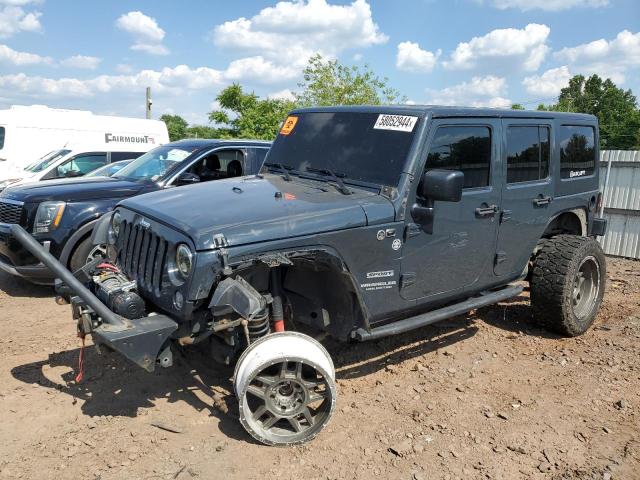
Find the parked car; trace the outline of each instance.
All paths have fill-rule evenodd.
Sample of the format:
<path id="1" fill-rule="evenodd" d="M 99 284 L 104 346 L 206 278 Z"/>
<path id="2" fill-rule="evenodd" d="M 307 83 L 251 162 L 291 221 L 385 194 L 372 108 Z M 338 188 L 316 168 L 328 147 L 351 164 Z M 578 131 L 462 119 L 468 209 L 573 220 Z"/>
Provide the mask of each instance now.
<path id="1" fill-rule="evenodd" d="M 215 358 L 229 363 L 238 357 L 233 378 L 242 426 L 257 440 L 266 444 L 295 444 L 311 440 L 329 421 L 336 403 L 335 372 L 329 353 L 312 336 L 330 335 L 342 341 L 370 341 L 407 331 L 520 295 L 524 279 L 529 281 L 533 318 L 541 325 L 562 335 L 580 335 L 592 325 L 603 298 L 606 276 L 605 257 L 594 237 L 605 233 L 606 222 L 596 216 L 599 201 L 598 124 L 594 116 L 568 113 L 412 106 L 336 107 L 296 110 L 289 115 L 265 160 L 263 175 L 147 194 L 125 199 L 96 226 L 94 243 L 108 243 L 110 262 L 88 264 L 75 276 L 46 254 L 23 229 L 14 228 L 21 241 L 53 269 L 75 296 L 71 307 L 81 335 L 91 334 L 95 343 L 109 347 L 148 370 L 172 365 L 172 346 L 208 342 Z"/>
<path id="2" fill-rule="evenodd" d="M 130 159 L 122 160 L 109 164 L 103 166 L 87 174 L 88 177 L 101 177 L 103 176 L 110 177 L 132 162 L 136 158 Z"/>
<path id="3" fill-rule="evenodd" d="M 101 215 L 111 210 L 119 200 L 146 192 L 258 172 L 270 143 L 254 141 L 184 140 L 158 147 L 143 155 L 110 177 L 86 177 L 38 182 L 5 189 L 0 195 L 0 269 L 38 284 L 52 284 L 54 279 L 52 272 L 24 249 L 10 234 L 10 224 L 19 224 L 31 231 L 42 245 L 65 265 L 75 271 L 90 259 L 100 256 L 105 248 L 91 245 L 90 236 L 97 220 Z"/>
<path id="4" fill-rule="evenodd" d="M 90 148 L 84 152 L 99 151 L 97 152 L 122 151 L 144 152 L 169 141 L 166 125 L 163 121 L 111 116 L 96 115 L 88 111 L 55 109 L 40 105 L 16 106 L 0 111 L 0 182 L 16 178 L 25 178 L 21 173 L 24 168 L 50 153 L 68 149 L 71 144 Z"/>
<path id="5" fill-rule="evenodd" d="M 109 147 L 105 145 L 81 146 L 72 146 L 51 152 L 20 171 L 12 170 L 6 173 L 7 178 L 0 181 L 0 191 L 9 186 L 16 187 L 16 186 L 39 181 L 81 177 L 99 168 L 124 159 L 135 159 L 155 146 L 146 143 L 138 145 L 133 145 Z"/>

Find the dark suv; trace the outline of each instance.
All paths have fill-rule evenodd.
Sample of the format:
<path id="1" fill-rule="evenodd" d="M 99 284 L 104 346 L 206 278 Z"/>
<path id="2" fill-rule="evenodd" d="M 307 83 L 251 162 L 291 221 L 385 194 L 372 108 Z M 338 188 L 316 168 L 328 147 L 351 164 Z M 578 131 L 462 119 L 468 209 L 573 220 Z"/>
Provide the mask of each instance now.
<path id="1" fill-rule="evenodd" d="M 55 263 L 22 229 L 15 229 L 22 242 L 49 264 L 76 295 L 71 302 L 81 335 L 91 334 L 95 343 L 117 351 L 147 370 L 172 365 L 172 345 L 209 344 L 214 358 L 229 362 L 236 360 L 234 382 L 242 424 L 253 437 L 267 444 L 290 444 L 308 441 L 326 425 L 334 409 L 336 396 L 334 367 L 326 350 L 312 336 L 330 335 L 344 341 L 366 341 L 404 332 L 519 295 L 528 280 L 534 320 L 557 333 L 574 336 L 588 330 L 603 300 L 606 262 L 595 236 L 604 234 L 606 223 L 595 216 L 599 202 L 598 125 L 594 116 L 567 113 L 411 106 L 316 108 L 291 112 L 265 160 L 263 174 L 193 187 L 178 195 L 168 190 L 126 199 L 96 227 L 94 243 L 108 243 L 111 262 L 90 263 L 74 275 Z"/>
<path id="2" fill-rule="evenodd" d="M 256 141 L 184 140 L 163 145 L 143 155 L 110 177 L 90 177 L 36 182 L 7 189 L 0 194 L 0 269 L 13 275 L 22 277 L 34 283 L 53 284 L 54 274 L 10 236 L 10 224 L 19 224 L 32 233 L 41 244 L 65 265 L 75 271 L 89 260 L 103 254 L 104 246 L 92 246 L 90 240 L 91 233 L 99 217 L 110 210 L 122 199 L 144 193 L 184 185 L 256 173 L 260 167 L 271 143 Z"/>

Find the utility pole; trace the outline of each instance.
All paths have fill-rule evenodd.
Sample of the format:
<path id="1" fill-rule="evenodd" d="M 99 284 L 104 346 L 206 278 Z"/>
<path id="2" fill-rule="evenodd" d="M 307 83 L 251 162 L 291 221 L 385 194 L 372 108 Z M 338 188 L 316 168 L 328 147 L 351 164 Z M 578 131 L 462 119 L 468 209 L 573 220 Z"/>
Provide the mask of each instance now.
<path id="1" fill-rule="evenodd" d="M 151 119 L 151 109 L 152 105 L 151 92 L 151 87 L 146 87 L 146 104 L 145 108 L 146 112 L 146 119 Z"/>

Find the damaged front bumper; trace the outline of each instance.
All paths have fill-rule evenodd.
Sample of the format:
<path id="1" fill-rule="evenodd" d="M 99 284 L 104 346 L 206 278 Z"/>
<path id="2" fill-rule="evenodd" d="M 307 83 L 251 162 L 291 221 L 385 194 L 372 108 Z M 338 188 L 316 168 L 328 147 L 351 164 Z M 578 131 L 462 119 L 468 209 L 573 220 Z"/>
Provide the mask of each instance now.
<path id="1" fill-rule="evenodd" d="M 116 314 L 110 310 L 80 281 L 27 232 L 18 225 L 11 225 L 11 234 L 27 249 L 45 265 L 73 292 L 72 302 L 74 317 L 78 322 L 81 334 L 91 334 L 96 345 L 104 345 L 118 352 L 148 371 L 153 371 L 157 363 L 163 366 L 170 366 L 172 362 L 171 351 L 168 345 L 171 335 L 178 327 L 177 323 L 165 315 L 152 315 L 131 321 Z"/>

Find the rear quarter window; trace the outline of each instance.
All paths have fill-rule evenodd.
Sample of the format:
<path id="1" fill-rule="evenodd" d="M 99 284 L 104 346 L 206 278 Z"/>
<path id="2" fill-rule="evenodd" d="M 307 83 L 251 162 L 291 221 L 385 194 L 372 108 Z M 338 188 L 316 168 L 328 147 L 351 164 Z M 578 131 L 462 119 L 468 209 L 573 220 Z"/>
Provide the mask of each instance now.
<path id="1" fill-rule="evenodd" d="M 558 143 L 560 151 L 561 179 L 572 179 L 594 175 L 596 165 L 595 130 L 592 126 L 572 126 L 564 125 L 559 127 L 558 136 Z"/>

